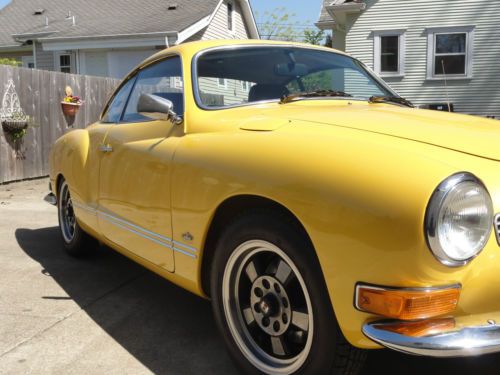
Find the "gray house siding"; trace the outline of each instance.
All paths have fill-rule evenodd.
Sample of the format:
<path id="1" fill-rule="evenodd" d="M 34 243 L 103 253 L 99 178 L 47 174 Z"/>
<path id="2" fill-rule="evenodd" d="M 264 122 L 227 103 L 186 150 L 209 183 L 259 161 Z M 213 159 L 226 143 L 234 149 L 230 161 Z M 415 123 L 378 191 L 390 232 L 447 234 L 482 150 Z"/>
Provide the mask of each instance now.
<path id="1" fill-rule="evenodd" d="M 44 51 L 41 44 L 39 43 L 35 43 L 36 68 L 42 70 L 47 70 L 54 71 L 55 69 L 55 65 L 54 52 L 52 51 Z"/>
<path id="2" fill-rule="evenodd" d="M 500 21 L 500 2 L 485 0 L 456 0 L 452 1 L 442 0 L 366 0 L 366 10 L 361 13 L 348 16 L 346 28 L 347 35 L 345 49 L 348 53 L 358 58 L 373 69 L 374 65 L 374 31 L 405 29 L 406 51 L 405 76 L 397 78 L 383 78 L 401 95 L 408 98 L 418 105 L 433 103 L 446 103 L 448 95 L 450 103 L 454 103 L 456 111 L 471 114 L 500 116 L 500 47 L 498 28 Z M 455 27 L 457 26 L 474 26 L 472 69 L 472 79 L 447 79 L 447 91 L 444 80 L 427 80 L 427 29 L 435 27 Z"/>

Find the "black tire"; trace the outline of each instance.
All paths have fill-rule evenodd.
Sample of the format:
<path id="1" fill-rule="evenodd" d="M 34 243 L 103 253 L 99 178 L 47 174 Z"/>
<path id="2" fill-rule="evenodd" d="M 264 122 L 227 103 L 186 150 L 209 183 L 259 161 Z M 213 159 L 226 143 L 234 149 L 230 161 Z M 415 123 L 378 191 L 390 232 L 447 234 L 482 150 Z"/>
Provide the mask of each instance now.
<path id="1" fill-rule="evenodd" d="M 361 369 L 366 357 L 366 351 L 358 349 L 350 345 L 341 332 L 334 314 L 318 260 L 309 240 L 301 227 L 287 216 L 279 213 L 264 211 L 254 211 L 241 216 L 228 226 L 218 241 L 211 272 L 211 289 L 212 305 L 216 322 L 231 356 L 242 371 L 248 374 L 273 373 L 280 374 L 357 374 Z M 293 263 L 288 265 L 292 272 L 298 271 L 300 276 L 288 274 L 287 284 L 280 284 L 291 297 L 289 305 L 295 310 L 300 311 L 294 304 L 301 305 L 309 298 L 311 310 L 306 309 L 306 314 L 313 327 L 311 336 L 310 331 L 311 325 L 307 325 L 309 331 L 305 331 L 299 336 L 301 330 L 292 324 L 296 314 L 291 313 L 287 330 L 277 339 L 270 334 L 268 339 L 282 342 L 281 349 L 275 350 L 273 341 L 271 347 L 266 342 L 269 329 L 263 325 L 269 322 L 262 313 L 262 307 L 269 314 L 271 303 L 262 303 L 266 296 L 252 307 L 253 301 L 258 300 L 257 294 L 261 278 L 267 279 L 269 274 L 277 278 L 282 261 Z M 302 343 L 296 348 L 296 336 L 306 343 L 293 365 L 282 365 L 267 356 L 290 360 L 302 348 Z M 274 302 L 274 316 L 280 316 L 286 307 L 284 303 L 278 308 Z M 265 289 L 266 285 L 261 289 L 270 296 L 269 302 L 273 300 L 274 289 Z M 256 246 L 267 246 L 272 250 L 269 255 L 263 250 L 258 250 Z M 249 284 L 250 307 L 244 307 L 248 300 L 245 291 Z M 246 269 L 256 269 L 258 264 L 261 272 L 254 273 Z M 263 355 L 255 348 L 255 344 L 267 353 Z M 268 258 L 270 262 L 262 273 L 262 267 Z M 273 317 L 281 323 L 281 329 L 286 321 Z M 278 254 L 272 254 L 277 248 L 283 251 Z M 232 293 L 231 283 L 237 285 Z M 277 266 L 273 269 L 272 263 L 277 261 Z M 273 301 L 282 298 L 281 293 Z M 285 353 L 284 357 L 274 353 Z M 243 259 L 237 264 L 238 256 Z M 308 348 L 309 335 L 312 337 Z M 277 255 L 277 260 L 273 260 L 273 255 Z M 289 259 L 283 258 L 282 252 Z M 253 268 L 249 263 L 255 263 Z"/>
<path id="2" fill-rule="evenodd" d="M 83 257 L 94 253 L 99 243 L 93 238 L 82 230 L 76 218 L 73 208 L 69 186 L 63 178 L 62 178 L 59 184 L 57 204 L 60 233 L 66 252 L 73 257 Z"/>

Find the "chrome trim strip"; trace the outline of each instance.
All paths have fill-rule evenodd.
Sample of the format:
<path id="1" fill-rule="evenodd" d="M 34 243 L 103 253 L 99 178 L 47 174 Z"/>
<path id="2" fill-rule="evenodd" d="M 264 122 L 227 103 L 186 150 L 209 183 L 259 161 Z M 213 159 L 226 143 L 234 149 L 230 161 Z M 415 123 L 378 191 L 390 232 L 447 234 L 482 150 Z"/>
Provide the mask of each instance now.
<path id="1" fill-rule="evenodd" d="M 498 245 L 500 245 L 500 214 L 498 214 L 495 216 L 494 223 L 495 229 L 495 233 Z"/>
<path id="2" fill-rule="evenodd" d="M 131 223 L 127 221 L 114 216 L 103 212 L 104 211 L 98 211 L 98 215 L 102 215 L 128 226 L 129 226 L 143 232 L 168 242 L 172 242 L 172 239 L 168 237 L 165 237 L 161 235 L 154 232 L 152 232 L 141 227 Z"/>
<path id="3" fill-rule="evenodd" d="M 97 210 L 84 204 L 83 204 L 73 201 L 73 206 L 77 207 L 90 213 L 95 216 L 97 216 Z"/>
<path id="4" fill-rule="evenodd" d="M 127 221 L 104 212 L 79 203 L 72 203 L 77 207 L 87 211 L 97 216 L 99 216 L 111 223 L 125 230 L 127 230 L 144 238 L 163 246 L 196 259 L 198 257 L 192 252 L 197 253 L 197 249 L 191 246 L 181 243 L 170 238 L 148 230 Z"/>
<path id="5" fill-rule="evenodd" d="M 197 252 L 197 249 L 191 246 L 186 245 L 182 243 L 178 242 L 174 240 L 171 241 L 173 242 L 175 246 L 176 245 L 183 247 L 194 252 Z"/>
<path id="6" fill-rule="evenodd" d="M 500 352 L 500 326 L 495 323 L 476 326 L 467 326 L 457 329 L 446 330 L 438 333 L 432 331 L 428 336 L 413 337 L 400 334 L 384 329 L 385 325 L 393 325 L 402 322 L 391 320 L 372 322 L 364 324 L 362 330 L 365 335 L 375 342 L 387 348 L 413 355 L 422 355 L 434 357 L 465 357 Z"/>
<path id="7" fill-rule="evenodd" d="M 148 230 L 112 215 L 110 215 L 101 211 L 98 211 L 98 214 L 106 216 L 121 223 L 153 236 L 165 241 L 184 247 L 194 252 L 197 252 L 197 249 L 193 247 L 180 243 L 169 238 Z"/>
<path id="8" fill-rule="evenodd" d="M 162 246 L 178 252 L 191 257 L 192 258 L 196 259 L 196 255 L 187 252 L 177 248 L 171 245 L 161 241 L 153 238 L 130 228 L 127 228 L 126 226 L 119 223 L 115 221 L 111 218 L 105 217 L 103 217 L 103 219 L 118 227 L 128 231 L 146 239 L 147 239 Z"/>

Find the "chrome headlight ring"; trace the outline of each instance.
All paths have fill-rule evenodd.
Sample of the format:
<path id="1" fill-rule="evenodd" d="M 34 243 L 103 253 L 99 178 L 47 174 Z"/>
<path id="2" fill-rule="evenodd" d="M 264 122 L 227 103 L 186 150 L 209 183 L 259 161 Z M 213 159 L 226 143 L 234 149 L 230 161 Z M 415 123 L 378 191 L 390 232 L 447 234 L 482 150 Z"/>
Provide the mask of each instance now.
<path id="1" fill-rule="evenodd" d="M 493 207 L 491 198 L 484 184 L 475 176 L 466 172 L 462 172 L 453 175 L 444 180 L 435 190 L 427 206 L 424 228 L 428 246 L 435 257 L 443 264 L 450 267 L 459 267 L 468 263 L 477 256 L 484 248 L 490 236 L 493 225 Z"/>

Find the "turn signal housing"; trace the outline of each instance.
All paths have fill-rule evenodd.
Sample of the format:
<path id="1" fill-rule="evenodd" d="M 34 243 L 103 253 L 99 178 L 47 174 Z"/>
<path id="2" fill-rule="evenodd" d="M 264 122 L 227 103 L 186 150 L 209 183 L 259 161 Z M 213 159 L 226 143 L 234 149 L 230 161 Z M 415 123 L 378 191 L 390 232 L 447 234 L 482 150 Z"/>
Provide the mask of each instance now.
<path id="1" fill-rule="evenodd" d="M 357 309 L 362 311 L 400 320 L 408 320 L 425 319 L 440 316 L 454 311 L 458 303 L 460 292 L 460 286 L 456 285 L 442 288 L 391 288 L 358 284 L 356 288 L 356 293 L 355 300 Z"/>

